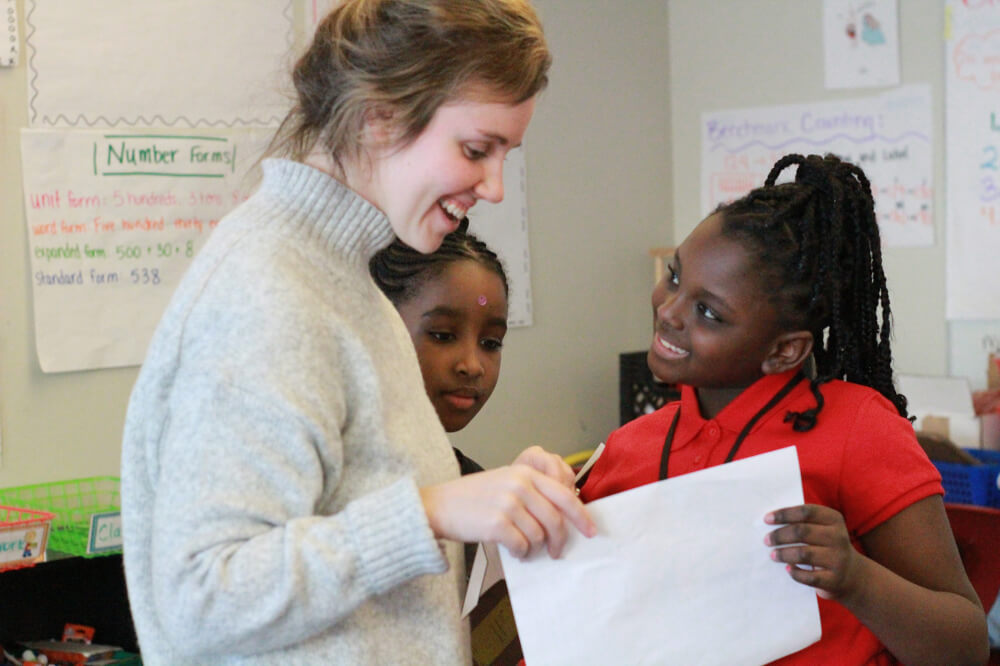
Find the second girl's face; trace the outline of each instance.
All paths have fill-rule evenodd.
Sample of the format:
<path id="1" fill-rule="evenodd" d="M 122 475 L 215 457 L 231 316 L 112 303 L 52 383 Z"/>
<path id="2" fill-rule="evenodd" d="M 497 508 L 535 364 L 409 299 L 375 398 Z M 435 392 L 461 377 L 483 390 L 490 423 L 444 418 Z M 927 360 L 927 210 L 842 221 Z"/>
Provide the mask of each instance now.
<path id="1" fill-rule="evenodd" d="M 653 291 L 654 333 L 648 357 L 649 369 L 662 381 L 709 389 L 743 389 L 764 375 L 762 365 L 780 332 L 776 310 L 762 289 L 749 256 L 740 243 L 721 234 L 721 216 L 713 214 L 699 224 L 677 250 L 665 277 Z"/>
<path id="2" fill-rule="evenodd" d="M 499 377 L 502 344 L 507 328 L 507 300 L 501 279 L 497 274 L 473 260 L 461 260 L 448 265 L 440 275 L 432 278 L 408 301 L 399 305 L 398 310 L 413 339 L 427 393 L 446 431 L 455 432 L 465 427 L 480 410 L 493 392 Z"/>
<path id="3" fill-rule="evenodd" d="M 422 133 L 411 143 L 402 148 L 388 147 L 374 152 L 372 162 L 372 172 L 366 182 L 350 184 L 361 194 L 386 214 L 396 234 L 404 243 L 423 253 L 433 252 L 439 247 L 445 235 L 455 230 L 470 208 L 480 199 L 495 203 L 503 199 L 503 164 L 508 151 L 520 145 L 534 110 L 534 98 L 518 104 L 461 100 L 440 106 Z"/>

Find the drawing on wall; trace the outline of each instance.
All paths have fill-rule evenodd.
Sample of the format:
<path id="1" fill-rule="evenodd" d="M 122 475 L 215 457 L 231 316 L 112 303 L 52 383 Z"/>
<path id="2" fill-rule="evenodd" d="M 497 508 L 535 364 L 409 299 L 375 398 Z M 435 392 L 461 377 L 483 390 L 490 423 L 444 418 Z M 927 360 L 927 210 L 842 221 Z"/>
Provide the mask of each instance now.
<path id="1" fill-rule="evenodd" d="M 882 242 L 885 247 L 928 246 L 934 243 L 932 161 L 931 94 L 929 85 L 903 87 L 872 97 L 831 102 L 708 112 L 702 115 L 702 169 L 701 180 L 702 214 L 706 215 L 720 204 L 736 199 L 763 183 L 771 166 L 782 156 L 790 153 L 813 154 L 833 153 L 861 167 L 870 180 Z M 782 177 L 792 177 L 790 169 Z"/>
<path id="2" fill-rule="evenodd" d="M 825 0 L 823 7 L 824 15 L 823 22 L 825 65 L 825 87 L 830 89 L 889 86 L 900 84 L 897 0 Z"/>
<path id="3" fill-rule="evenodd" d="M 294 36 L 291 0 L 212 0 L 173 0 L 167 3 L 102 0 L 100 12 L 92 4 L 75 0 L 26 0 L 26 61 L 28 69 L 28 114 L 31 127 L 221 127 L 278 125 L 285 115 L 289 102 L 281 86 L 287 75 Z"/>
<path id="4" fill-rule="evenodd" d="M 995 267 L 1000 252 L 1000 96 L 1000 6 L 996 3 L 970 3 L 952 0 L 946 4 L 946 25 L 950 27 L 945 42 L 945 78 L 946 182 L 948 194 L 946 201 L 946 312 L 948 319 L 1000 320 L 1000 274 Z"/>

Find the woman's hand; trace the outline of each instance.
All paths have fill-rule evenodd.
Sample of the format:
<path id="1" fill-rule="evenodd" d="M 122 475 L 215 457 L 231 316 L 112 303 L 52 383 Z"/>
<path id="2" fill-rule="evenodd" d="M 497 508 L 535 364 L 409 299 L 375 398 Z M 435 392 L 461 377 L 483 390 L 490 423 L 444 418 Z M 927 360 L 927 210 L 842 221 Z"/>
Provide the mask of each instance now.
<path id="1" fill-rule="evenodd" d="M 553 558 L 560 556 L 567 537 L 567 520 L 588 538 L 596 533 L 596 527 L 586 510 L 571 488 L 526 464 L 518 464 L 469 475 L 419 490 L 432 529 L 437 537 L 464 542 L 492 542 L 503 544 L 514 557 L 523 558 L 545 546 Z"/>
<path id="2" fill-rule="evenodd" d="M 842 599 L 858 590 L 861 584 L 861 556 L 852 544 L 842 514 L 832 508 L 813 504 L 783 508 L 768 514 L 764 519 L 767 524 L 784 525 L 766 535 L 765 544 L 776 547 L 771 551 L 771 559 L 788 564 L 787 570 L 793 579 L 803 584 L 816 588 L 818 596 L 828 599 Z"/>
<path id="3" fill-rule="evenodd" d="M 541 447 L 536 445 L 528 448 L 521 452 L 512 464 L 517 465 L 525 465 L 533 468 L 571 489 L 575 489 L 575 477 L 571 467 L 558 455 L 547 451 Z"/>

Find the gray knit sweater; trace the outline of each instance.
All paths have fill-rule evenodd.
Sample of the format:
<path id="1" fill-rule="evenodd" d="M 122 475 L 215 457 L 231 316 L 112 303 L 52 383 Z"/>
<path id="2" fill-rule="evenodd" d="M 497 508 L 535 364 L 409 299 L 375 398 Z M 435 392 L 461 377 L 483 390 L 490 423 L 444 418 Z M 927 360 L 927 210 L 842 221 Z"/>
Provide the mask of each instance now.
<path id="1" fill-rule="evenodd" d="M 458 477 L 458 467 L 447 438 L 426 396 L 412 342 L 399 316 L 368 276 L 367 259 L 393 239 L 390 223 L 377 209 L 327 175 L 297 162 L 268 159 L 259 191 L 222 220 L 182 280 L 156 331 L 130 399 L 125 426 L 121 475 L 125 574 L 140 647 L 146 664 L 470 664 L 467 627 L 459 618 L 463 566 L 460 545 L 433 538 L 417 488 Z"/>

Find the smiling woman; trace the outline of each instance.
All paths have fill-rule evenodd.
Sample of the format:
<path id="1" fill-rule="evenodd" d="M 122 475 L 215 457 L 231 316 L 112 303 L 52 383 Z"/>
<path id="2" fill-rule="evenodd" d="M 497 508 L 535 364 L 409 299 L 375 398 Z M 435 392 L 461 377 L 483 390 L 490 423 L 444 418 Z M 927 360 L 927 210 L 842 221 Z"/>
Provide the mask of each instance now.
<path id="1" fill-rule="evenodd" d="M 344 0 L 321 22 L 310 46 L 292 70 L 297 102 L 275 136 L 258 191 L 222 219 L 189 268 L 152 338 L 126 416 L 121 475 L 125 570 L 131 608 L 144 661 L 153 664 L 393 663 L 468 664 L 471 658 L 467 625 L 459 617 L 464 574 L 461 542 L 494 541 L 523 556 L 543 548 L 558 556 L 571 524 L 590 535 L 595 528 L 574 492 L 569 467 L 536 450 L 525 463 L 460 478 L 453 450 L 426 392 L 409 331 L 367 272 L 369 258 L 398 238 L 422 253 L 434 252 L 478 199 L 501 200 L 503 157 L 522 140 L 551 61 L 538 18 L 526 0 Z M 492 388 L 486 368 L 497 356 L 505 315 L 494 274 L 482 275 L 469 314 L 489 311 L 460 370 L 436 391 L 455 427 L 476 412 Z M 468 338 L 457 317 L 434 313 L 425 338 L 439 350 L 463 349 Z"/>

